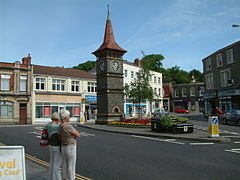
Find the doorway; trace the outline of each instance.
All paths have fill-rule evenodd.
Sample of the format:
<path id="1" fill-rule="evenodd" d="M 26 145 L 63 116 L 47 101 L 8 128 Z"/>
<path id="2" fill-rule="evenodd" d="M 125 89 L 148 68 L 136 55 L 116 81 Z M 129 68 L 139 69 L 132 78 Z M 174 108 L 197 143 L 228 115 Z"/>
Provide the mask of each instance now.
<path id="1" fill-rule="evenodd" d="M 19 116 L 20 118 L 19 119 L 19 123 L 20 125 L 27 124 L 27 104 L 25 103 L 20 103 L 19 108 L 19 114 L 20 112 Z"/>

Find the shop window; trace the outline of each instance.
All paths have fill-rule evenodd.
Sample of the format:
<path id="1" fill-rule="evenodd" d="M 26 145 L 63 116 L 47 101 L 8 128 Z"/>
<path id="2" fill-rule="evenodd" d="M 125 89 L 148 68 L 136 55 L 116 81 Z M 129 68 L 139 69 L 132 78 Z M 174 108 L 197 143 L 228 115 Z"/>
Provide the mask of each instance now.
<path id="1" fill-rule="evenodd" d="M 9 118 L 13 117 L 13 103 L 8 101 L 1 101 L 0 106 L 0 117 L 3 118 Z"/>

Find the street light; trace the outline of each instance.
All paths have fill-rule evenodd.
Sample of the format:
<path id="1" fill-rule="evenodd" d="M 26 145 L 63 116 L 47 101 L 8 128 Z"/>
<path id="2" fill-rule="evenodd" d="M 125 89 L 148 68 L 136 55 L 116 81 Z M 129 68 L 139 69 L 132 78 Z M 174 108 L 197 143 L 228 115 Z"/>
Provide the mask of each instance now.
<path id="1" fill-rule="evenodd" d="M 233 24 L 232 26 L 233 28 L 240 27 L 240 24 Z"/>

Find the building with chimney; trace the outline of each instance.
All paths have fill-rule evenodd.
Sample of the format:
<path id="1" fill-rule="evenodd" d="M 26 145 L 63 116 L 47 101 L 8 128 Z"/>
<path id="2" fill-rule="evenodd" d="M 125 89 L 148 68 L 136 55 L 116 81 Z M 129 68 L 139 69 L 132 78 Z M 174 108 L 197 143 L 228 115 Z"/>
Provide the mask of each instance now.
<path id="1" fill-rule="evenodd" d="M 204 95 L 205 103 L 205 108 L 206 114 L 211 113 L 218 105 L 223 111 L 227 112 L 233 109 L 240 109 L 240 74 L 239 70 L 240 66 L 240 41 L 236 42 L 216 51 L 208 56 L 202 60 L 203 64 L 203 70 L 205 86 L 205 91 Z"/>
<path id="2" fill-rule="evenodd" d="M 31 57 L 29 53 L 28 56 L 23 58 L 21 64 L 18 60 L 13 63 L 0 62 L 0 124 L 32 124 L 32 105 L 31 101 L 32 87 L 32 74 Z"/>

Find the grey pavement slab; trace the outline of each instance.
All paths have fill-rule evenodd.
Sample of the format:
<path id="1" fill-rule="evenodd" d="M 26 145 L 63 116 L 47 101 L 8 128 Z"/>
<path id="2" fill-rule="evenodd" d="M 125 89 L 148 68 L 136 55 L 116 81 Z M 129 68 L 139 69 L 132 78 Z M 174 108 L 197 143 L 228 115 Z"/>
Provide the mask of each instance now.
<path id="1" fill-rule="evenodd" d="M 27 180 L 47 180 L 48 168 L 43 166 L 44 165 L 41 165 L 37 163 L 26 158 L 25 163 L 26 161 L 26 176 Z"/>

